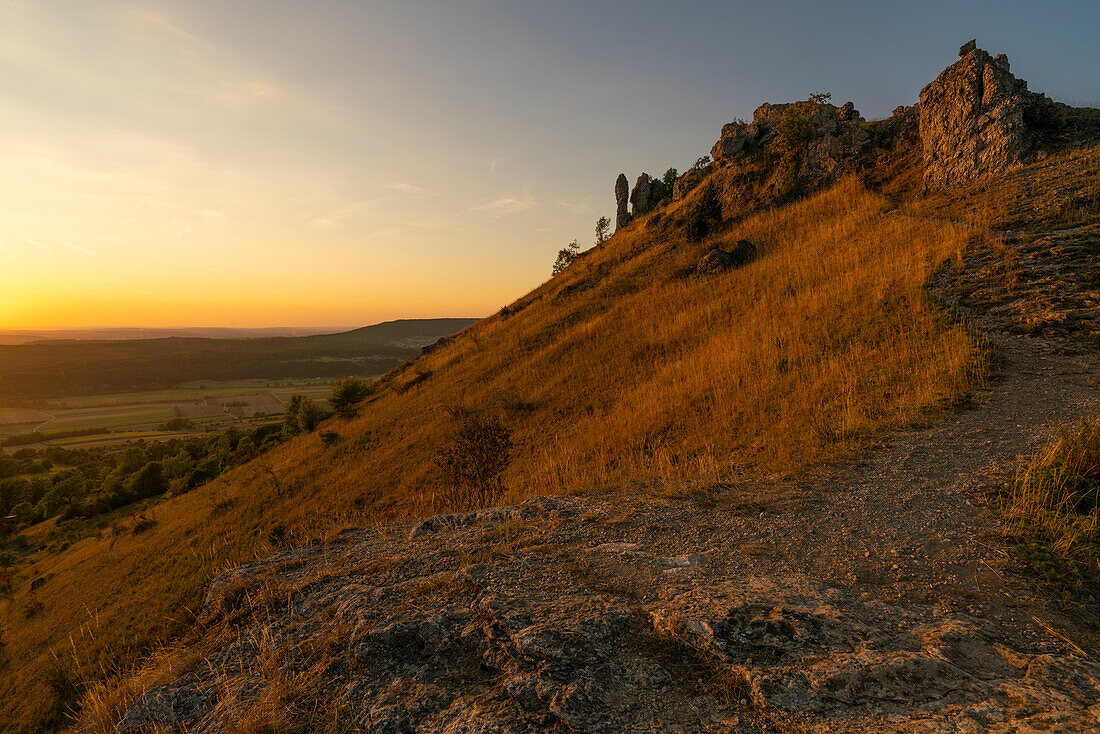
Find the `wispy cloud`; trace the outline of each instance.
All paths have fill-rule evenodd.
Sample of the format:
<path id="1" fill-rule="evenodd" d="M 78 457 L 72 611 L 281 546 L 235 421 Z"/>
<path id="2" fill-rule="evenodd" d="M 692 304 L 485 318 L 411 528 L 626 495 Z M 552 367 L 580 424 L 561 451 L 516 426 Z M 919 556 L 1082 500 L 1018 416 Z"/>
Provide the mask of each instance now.
<path id="1" fill-rule="evenodd" d="M 47 245 L 23 235 L 22 239 L 42 251 L 45 256 L 52 258 L 54 254 L 51 248 Z"/>
<path id="2" fill-rule="evenodd" d="M 564 200 L 560 200 L 555 202 L 560 206 L 574 213 L 592 213 L 593 210 L 590 207 L 587 199 L 576 202 L 571 202 Z"/>
<path id="3" fill-rule="evenodd" d="M 396 182 L 384 185 L 386 189 L 412 195 L 425 196 L 434 194 L 423 188 L 409 183 L 401 182 Z"/>
<path id="4" fill-rule="evenodd" d="M 491 221 L 496 221 L 504 217 L 524 211 L 539 205 L 530 191 L 531 182 L 527 182 L 524 186 L 521 194 L 506 194 L 486 203 L 470 208 L 471 212 L 485 211 L 489 213 Z"/>
<path id="5" fill-rule="evenodd" d="M 67 250 L 73 253 L 91 256 L 96 256 L 98 253 L 86 247 L 64 240 L 58 240 Z"/>
<path id="6" fill-rule="evenodd" d="M 369 202 L 353 202 L 339 207 L 311 220 L 312 225 L 325 229 L 330 229 L 337 226 L 342 222 L 358 215 L 365 211 L 369 206 Z"/>

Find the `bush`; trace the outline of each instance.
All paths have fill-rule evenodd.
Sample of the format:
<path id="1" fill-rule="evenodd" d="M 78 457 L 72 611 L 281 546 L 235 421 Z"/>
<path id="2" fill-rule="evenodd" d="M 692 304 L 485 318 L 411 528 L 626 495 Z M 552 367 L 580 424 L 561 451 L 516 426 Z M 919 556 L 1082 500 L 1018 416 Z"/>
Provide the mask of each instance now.
<path id="1" fill-rule="evenodd" d="M 567 247 L 560 250 L 558 254 L 552 270 L 552 276 L 560 273 L 570 266 L 580 254 L 580 246 L 577 240 L 573 240 Z"/>
<path id="2" fill-rule="evenodd" d="M 163 494 L 168 488 L 168 482 L 164 475 L 162 464 L 154 461 L 147 464 L 133 476 L 129 486 L 129 493 L 136 498 L 145 498 Z"/>
<path id="3" fill-rule="evenodd" d="M 595 228 L 595 232 L 596 236 L 594 244 L 599 245 L 606 241 L 609 235 L 611 222 L 608 216 L 601 216 L 597 221 Z"/>
<path id="4" fill-rule="evenodd" d="M 709 183 L 702 191 L 698 200 L 687 218 L 684 229 L 685 235 L 689 241 L 698 242 L 707 236 L 717 225 L 721 219 L 721 206 L 716 189 Z"/>
<path id="5" fill-rule="evenodd" d="M 437 467 L 443 472 L 446 483 L 444 491 L 438 496 L 449 509 L 489 506 L 503 494 L 503 474 L 511 460 L 512 442 L 509 432 L 499 420 L 474 411 L 452 409 L 451 414 L 457 424 L 449 443 L 441 449 L 435 460 Z"/>
<path id="6" fill-rule="evenodd" d="M 306 432 L 312 432 L 325 416 L 324 409 L 310 398 L 304 397 L 300 402 L 297 414 L 297 423 L 300 430 Z"/>
<path id="7" fill-rule="evenodd" d="M 332 384 L 332 391 L 328 400 L 333 409 L 343 418 L 348 419 L 354 417 L 358 409 L 358 404 L 371 394 L 372 390 L 371 384 L 357 377 L 352 376 L 339 379 Z"/>
<path id="8" fill-rule="evenodd" d="M 1077 432 L 1065 435 L 1017 476 L 1008 493 L 1005 513 L 1011 528 L 1026 539 L 1016 551 L 1027 563 L 1051 579 L 1051 568 L 1058 567 L 1058 575 L 1087 576 L 1100 575 L 1100 422 L 1085 423 Z"/>
<path id="9" fill-rule="evenodd" d="M 288 437 L 295 435 L 301 430 L 298 421 L 298 415 L 304 396 L 296 394 L 291 396 L 287 403 L 284 413 L 283 422 L 283 434 Z"/>
<path id="10" fill-rule="evenodd" d="M 821 105 L 826 104 L 831 97 L 830 93 L 817 93 L 810 96 L 809 100 L 793 103 L 784 110 L 777 125 L 775 138 L 771 142 L 768 153 L 779 174 L 781 193 L 785 195 L 794 191 L 798 176 L 812 132 L 811 116 Z"/>

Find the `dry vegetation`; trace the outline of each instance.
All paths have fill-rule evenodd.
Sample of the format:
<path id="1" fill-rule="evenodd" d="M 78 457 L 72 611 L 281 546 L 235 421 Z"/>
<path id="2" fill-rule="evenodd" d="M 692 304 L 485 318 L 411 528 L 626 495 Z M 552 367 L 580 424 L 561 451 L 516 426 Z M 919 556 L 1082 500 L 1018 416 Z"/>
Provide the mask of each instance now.
<path id="1" fill-rule="evenodd" d="M 936 268 L 961 252 L 975 232 L 942 220 L 893 214 L 888 200 L 850 180 L 810 199 L 743 219 L 728 230 L 695 245 L 643 221 L 614 237 L 526 297 L 389 377 L 353 421 L 333 421 L 334 442 L 307 434 L 191 493 L 166 500 L 156 508 L 157 525 L 141 533 L 87 538 L 56 554 L 41 554 L 18 576 L 14 598 L 0 613 L 7 647 L 0 649 L 0 714 L 15 730 L 36 731 L 46 719 L 60 720 L 92 682 L 124 669 L 157 642 L 189 627 L 205 584 L 218 569 L 285 543 L 331 534 L 346 526 L 403 519 L 444 509 L 435 496 L 443 481 L 433 461 L 450 428 L 447 409 L 485 408 L 511 430 L 514 459 L 504 476 L 505 502 L 546 493 L 682 489 L 748 474 L 793 473 L 813 463 L 847 457 L 879 430 L 904 424 L 964 397 L 982 370 L 983 351 L 972 335 L 928 299 L 922 287 Z M 698 280 L 678 275 L 710 248 L 745 238 L 756 244 L 763 254 L 744 268 Z M 99 711 L 119 711 L 127 695 L 93 687 Z M 685 216 L 690 198 L 664 212 L 665 221 Z M 46 677 L 57 656 L 64 675 Z M 32 593 L 30 581 L 45 578 Z"/>
<path id="2" fill-rule="evenodd" d="M 1075 585 L 1100 578 L 1100 421 L 1084 424 L 1064 435 L 1022 469 L 1009 489 L 1005 502 L 1005 515 L 1010 530 L 1027 539 L 1017 547 L 1017 553 L 1034 569 L 1051 581 L 1067 581 Z"/>

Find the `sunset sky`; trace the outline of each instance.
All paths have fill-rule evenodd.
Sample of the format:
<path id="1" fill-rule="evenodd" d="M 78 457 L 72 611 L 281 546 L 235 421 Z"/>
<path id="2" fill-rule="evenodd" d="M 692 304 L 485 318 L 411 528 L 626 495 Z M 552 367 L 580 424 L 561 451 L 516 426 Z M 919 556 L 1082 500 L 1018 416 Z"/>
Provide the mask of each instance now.
<path id="1" fill-rule="evenodd" d="M 793 100 L 824 89 L 873 118 L 915 101 L 920 88 L 954 59 L 957 46 L 975 35 L 983 49 L 1009 54 L 1013 71 L 1055 99 L 1083 105 L 1100 105 L 1099 2 L 574 2 L 380 2 L 0 0 L 0 330 L 103 326 L 357 326 L 395 317 L 481 316 L 495 311 L 548 277 L 556 251 L 574 238 L 589 245 L 597 216 L 612 213 L 615 175 L 686 168 L 712 145 L 725 121 L 750 115 L 759 103 Z"/>

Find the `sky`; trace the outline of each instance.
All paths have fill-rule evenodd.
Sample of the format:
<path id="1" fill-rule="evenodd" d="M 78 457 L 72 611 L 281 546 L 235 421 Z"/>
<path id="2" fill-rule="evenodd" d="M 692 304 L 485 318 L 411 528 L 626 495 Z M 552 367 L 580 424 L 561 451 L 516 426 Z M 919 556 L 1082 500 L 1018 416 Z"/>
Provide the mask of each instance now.
<path id="1" fill-rule="evenodd" d="M 1100 107 L 1100 2 L 847 1 L 689 2 L 326 0 L 0 0 L 0 329 L 220 326 L 359 326 L 393 318 L 488 315 L 547 279 L 557 251 L 573 239 L 590 245 L 598 216 L 613 216 L 615 176 L 686 168 L 711 147 L 725 121 L 748 117 L 760 103 L 789 101 L 827 90 L 838 104 L 851 99 L 867 119 L 886 117 L 897 105 L 910 104 L 972 36 L 990 53 L 1008 53 L 1013 72 L 1058 101 Z"/>

